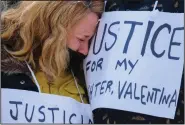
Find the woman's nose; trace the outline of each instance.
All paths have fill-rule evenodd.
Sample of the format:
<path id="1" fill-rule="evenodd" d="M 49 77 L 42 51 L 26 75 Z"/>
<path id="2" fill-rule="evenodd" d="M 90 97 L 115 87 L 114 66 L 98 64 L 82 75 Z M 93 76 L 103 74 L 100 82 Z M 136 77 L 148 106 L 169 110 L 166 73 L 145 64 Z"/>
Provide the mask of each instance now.
<path id="1" fill-rule="evenodd" d="M 79 52 L 84 55 L 86 55 L 84 56 L 88 55 L 89 48 L 88 47 L 88 42 L 86 42 L 82 45 L 81 45 L 78 51 Z"/>

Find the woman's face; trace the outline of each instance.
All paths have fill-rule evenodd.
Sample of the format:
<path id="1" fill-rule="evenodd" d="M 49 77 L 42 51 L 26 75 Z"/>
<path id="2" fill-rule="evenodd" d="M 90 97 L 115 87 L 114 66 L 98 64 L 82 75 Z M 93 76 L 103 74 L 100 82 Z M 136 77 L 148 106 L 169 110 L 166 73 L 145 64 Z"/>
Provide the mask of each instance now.
<path id="1" fill-rule="evenodd" d="M 80 53 L 87 56 L 88 52 L 89 41 L 94 34 L 95 32 L 98 21 L 98 17 L 95 13 L 91 12 L 87 15 L 88 16 L 83 17 L 78 23 L 74 25 L 69 33 L 68 37 L 67 46 L 71 49 Z"/>

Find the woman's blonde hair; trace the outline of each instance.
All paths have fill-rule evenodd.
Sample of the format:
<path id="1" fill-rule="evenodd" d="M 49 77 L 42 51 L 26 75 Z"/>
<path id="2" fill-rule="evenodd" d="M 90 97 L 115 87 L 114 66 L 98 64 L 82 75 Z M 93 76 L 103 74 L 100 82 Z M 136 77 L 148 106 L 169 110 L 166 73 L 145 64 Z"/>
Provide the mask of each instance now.
<path id="1" fill-rule="evenodd" d="M 62 72 L 66 70 L 68 64 L 69 58 L 68 50 L 66 45 L 67 35 L 70 28 L 77 22 L 87 14 L 89 13 L 89 11 L 97 13 L 99 16 L 103 12 L 104 6 L 104 2 L 99 0 L 100 1 L 91 1 L 90 6 L 86 5 L 84 0 L 80 2 L 78 1 L 25 1 L 21 2 L 17 7 L 9 9 L 1 14 L 1 20 L 2 25 L 1 33 L 1 38 L 3 42 L 5 48 L 8 53 L 15 58 L 21 61 L 26 61 L 30 63 L 35 70 L 39 67 L 48 77 L 53 79 L 61 75 Z"/>

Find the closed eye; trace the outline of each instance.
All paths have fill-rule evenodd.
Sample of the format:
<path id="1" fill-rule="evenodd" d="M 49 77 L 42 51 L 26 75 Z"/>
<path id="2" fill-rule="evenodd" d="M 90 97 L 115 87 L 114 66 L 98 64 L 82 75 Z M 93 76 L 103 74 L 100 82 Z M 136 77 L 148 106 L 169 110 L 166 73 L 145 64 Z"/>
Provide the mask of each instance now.
<path id="1" fill-rule="evenodd" d="M 83 42 L 84 40 L 85 39 L 80 39 L 79 37 L 79 41 Z"/>
<path id="2" fill-rule="evenodd" d="M 86 40 L 81 38 L 77 37 L 79 38 L 77 38 L 79 42 L 84 42 Z"/>

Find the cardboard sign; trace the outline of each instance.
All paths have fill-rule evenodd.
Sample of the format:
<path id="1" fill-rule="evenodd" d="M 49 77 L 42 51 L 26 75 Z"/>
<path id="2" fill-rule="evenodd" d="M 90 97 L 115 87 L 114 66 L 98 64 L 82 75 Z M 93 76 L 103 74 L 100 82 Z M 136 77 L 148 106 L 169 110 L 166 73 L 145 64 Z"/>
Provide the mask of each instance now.
<path id="1" fill-rule="evenodd" d="M 2 113 L 1 111 L 2 119 L 2 123 L 78 123 L 82 124 L 87 123 L 92 123 L 92 112 L 89 104 L 83 104 L 71 98 L 67 97 L 40 93 L 22 90 L 4 89 L 2 89 L 1 92 L 2 93 L 1 100 L 1 105 Z"/>
<path id="2" fill-rule="evenodd" d="M 184 13 L 168 13 L 155 11 L 151 12 L 123 11 L 125 12 L 120 11 L 116 12 L 108 12 L 104 13 L 99 25 L 98 31 L 93 39 L 88 56 L 84 62 L 84 67 L 87 85 L 92 109 L 101 108 L 109 108 L 151 115 L 153 116 L 169 118 L 173 119 L 174 117 L 178 99 L 184 61 Z"/>

